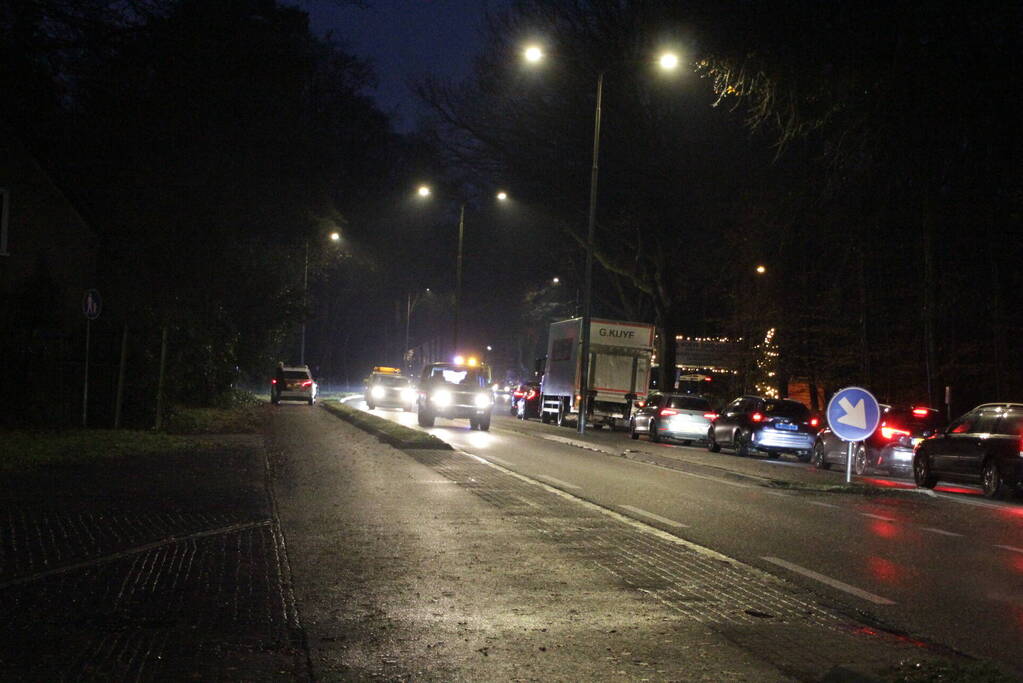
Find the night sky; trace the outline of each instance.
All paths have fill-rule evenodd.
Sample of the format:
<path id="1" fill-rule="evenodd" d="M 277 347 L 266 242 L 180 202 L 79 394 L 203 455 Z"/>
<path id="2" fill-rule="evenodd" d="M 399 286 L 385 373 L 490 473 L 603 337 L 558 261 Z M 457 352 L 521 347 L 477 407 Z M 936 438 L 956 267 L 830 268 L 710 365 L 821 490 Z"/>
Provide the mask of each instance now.
<path id="1" fill-rule="evenodd" d="M 335 39 L 352 52 L 373 64 L 379 83 L 375 96 L 381 108 L 392 115 L 396 129 L 402 132 L 410 131 L 423 110 L 409 90 L 410 81 L 429 75 L 449 80 L 460 80 L 467 76 L 474 57 L 481 48 L 482 43 L 479 29 L 486 12 L 500 9 L 507 4 L 504 0 L 372 0 L 366 8 L 339 3 L 335 0 L 303 0 L 295 4 L 309 13 L 311 30 L 320 36 L 332 32 Z"/>

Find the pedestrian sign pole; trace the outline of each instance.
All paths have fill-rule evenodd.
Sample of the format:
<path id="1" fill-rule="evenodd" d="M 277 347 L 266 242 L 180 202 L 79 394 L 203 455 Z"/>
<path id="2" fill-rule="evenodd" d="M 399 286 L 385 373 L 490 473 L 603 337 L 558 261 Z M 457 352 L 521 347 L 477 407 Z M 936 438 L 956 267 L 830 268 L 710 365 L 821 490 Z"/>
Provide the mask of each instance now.
<path id="1" fill-rule="evenodd" d="M 84 293 L 82 305 L 83 313 L 86 319 L 85 353 L 83 391 L 82 420 L 82 426 L 87 427 L 88 411 L 88 393 L 89 377 L 91 321 L 99 317 L 102 307 L 102 300 L 97 289 L 89 289 Z"/>
<path id="2" fill-rule="evenodd" d="M 836 393 L 828 403 L 826 414 L 829 426 L 832 432 L 847 444 L 846 483 L 851 482 L 853 456 L 856 442 L 861 442 L 870 437 L 876 429 L 880 420 L 880 407 L 875 397 L 868 391 L 859 387 L 847 387 Z"/>

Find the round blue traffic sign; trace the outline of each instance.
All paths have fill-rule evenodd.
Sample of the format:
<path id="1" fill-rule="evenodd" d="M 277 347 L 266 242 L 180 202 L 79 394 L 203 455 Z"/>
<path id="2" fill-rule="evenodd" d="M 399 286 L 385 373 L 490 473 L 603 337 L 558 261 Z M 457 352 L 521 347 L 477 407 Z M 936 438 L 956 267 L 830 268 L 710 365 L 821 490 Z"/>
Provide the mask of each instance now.
<path id="1" fill-rule="evenodd" d="M 877 399 L 868 391 L 859 387 L 847 387 L 836 393 L 828 403 L 826 414 L 829 426 L 833 433 L 844 441 L 863 441 L 873 434 L 877 427 L 880 419 L 880 409 Z"/>

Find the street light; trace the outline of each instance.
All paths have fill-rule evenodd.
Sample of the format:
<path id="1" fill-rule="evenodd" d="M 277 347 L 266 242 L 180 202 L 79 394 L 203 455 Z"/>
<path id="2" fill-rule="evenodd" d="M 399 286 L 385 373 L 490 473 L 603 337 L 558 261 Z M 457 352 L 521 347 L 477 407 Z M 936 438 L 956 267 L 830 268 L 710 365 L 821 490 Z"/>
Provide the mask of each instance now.
<path id="1" fill-rule="evenodd" d="M 300 365 L 305 365 L 306 327 L 306 308 L 308 288 L 309 252 L 309 239 L 304 240 L 304 260 L 303 275 L 302 318 L 301 335 L 300 358 Z M 329 238 L 332 242 L 337 243 L 341 241 L 341 235 L 339 231 L 334 231 L 329 234 Z"/>
<path id="2" fill-rule="evenodd" d="M 755 269 L 755 273 L 762 275 L 766 273 L 766 267 L 763 265 L 757 265 Z"/>
<path id="3" fill-rule="evenodd" d="M 454 308 L 453 352 L 458 353 L 460 334 L 460 304 L 461 300 L 464 221 L 466 201 L 460 202 L 458 229 L 458 239 L 456 269 L 456 284 Z M 432 195 L 431 187 L 422 184 L 417 190 L 418 197 L 425 199 Z M 495 194 L 497 201 L 504 202 L 509 199 L 508 192 L 500 191 Z"/>
<path id="4" fill-rule="evenodd" d="M 605 70 L 600 69 L 597 77 L 595 106 L 593 147 L 586 247 L 581 344 L 580 400 L 577 430 L 580 435 L 585 434 L 586 417 L 589 407 L 590 341 L 592 291 L 592 268 L 598 181 L 598 165 L 600 145 L 602 102 Z M 678 55 L 672 52 L 661 53 L 658 63 L 662 70 L 673 71 L 679 64 Z M 543 60 L 545 52 L 538 46 L 532 45 L 526 47 L 523 53 L 525 59 L 529 62 L 535 64 Z"/>

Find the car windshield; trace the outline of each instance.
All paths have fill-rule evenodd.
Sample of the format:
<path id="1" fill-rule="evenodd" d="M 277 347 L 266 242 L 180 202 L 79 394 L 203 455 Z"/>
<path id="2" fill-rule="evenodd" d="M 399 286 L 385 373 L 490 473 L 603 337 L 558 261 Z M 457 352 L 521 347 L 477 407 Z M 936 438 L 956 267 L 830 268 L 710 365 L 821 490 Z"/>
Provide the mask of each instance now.
<path id="1" fill-rule="evenodd" d="M 666 407 L 677 409 L 688 410 L 705 411 L 710 408 L 709 402 L 705 399 L 699 397 L 681 396 L 673 396 L 668 399 Z"/>
<path id="2" fill-rule="evenodd" d="M 809 409 L 804 405 L 795 401 L 776 401 L 768 400 L 765 404 L 764 412 L 771 417 L 783 417 L 803 421 L 809 419 Z"/>
<path id="3" fill-rule="evenodd" d="M 488 384 L 487 380 L 481 371 L 477 368 L 454 366 L 436 366 L 431 369 L 428 378 L 433 381 L 441 381 L 450 384 L 468 387 L 484 387 Z"/>
<path id="4" fill-rule="evenodd" d="M 304 371 L 296 370 L 284 370 L 284 379 L 308 379 L 309 377 L 308 372 Z"/>
<path id="5" fill-rule="evenodd" d="M 903 429 L 907 429 L 914 435 L 919 435 L 923 432 L 928 431 L 933 433 L 944 428 L 946 422 L 940 413 L 928 410 L 924 415 L 915 414 L 912 409 L 893 408 L 886 412 L 883 418 L 885 422 Z"/>
<path id="6" fill-rule="evenodd" d="M 394 387 L 397 386 L 405 386 L 408 382 L 407 378 L 401 376 L 389 375 L 379 375 L 374 377 L 373 382 L 375 384 Z"/>

